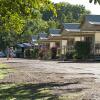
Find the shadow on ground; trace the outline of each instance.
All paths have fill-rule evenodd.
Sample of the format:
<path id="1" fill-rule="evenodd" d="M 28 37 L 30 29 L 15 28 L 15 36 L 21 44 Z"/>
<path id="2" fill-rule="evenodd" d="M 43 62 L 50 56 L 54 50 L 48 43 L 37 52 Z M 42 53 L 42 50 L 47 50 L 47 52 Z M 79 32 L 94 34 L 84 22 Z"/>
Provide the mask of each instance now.
<path id="1" fill-rule="evenodd" d="M 93 64 L 100 63 L 100 60 L 96 61 L 96 60 L 91 61 L 85 60 L 87 61 L 82 60 L 84 61 L 80 60 L 76 61 L 72 60 L 70 61 L 58 61 L 58 63 L 86 63 Z"/>
<path id="2" fill-rule="evenodd" d="M 59 100 L 59 96 L 58 95 L 53 93 L 52 88 L 55 87 L 60 86 L 58 87 L 62 86 L 66 86 L 70 85 L 69 83 L 65 83 L 61 84 L 50 82 L 52 83 L 48 83 L 32 84 L 31 83 L 25 84 L 16 84 L 18 85 L 12 84 L 0 84 L 0 100 L 9 100 L 15 98 L 17 98 L 14 100 Z M 83 90 L 81 89 L 82 90 L 77 90 L 73 92 L 79 92 Z"/>

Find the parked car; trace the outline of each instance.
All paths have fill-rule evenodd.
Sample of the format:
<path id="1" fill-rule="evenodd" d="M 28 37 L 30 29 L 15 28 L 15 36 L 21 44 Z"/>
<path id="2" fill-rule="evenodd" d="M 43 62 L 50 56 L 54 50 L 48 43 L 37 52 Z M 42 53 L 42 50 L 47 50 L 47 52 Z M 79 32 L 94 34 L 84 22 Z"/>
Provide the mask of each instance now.
<path id="1" fill-rule="evenodd" d="M 99 55 L 95 55 L 94 60 L 96 61 L 100 61 L 100 56 Z"/>
<path id="2" fill-rule="evenodd" d="M 0 57 L 5 57 L 6 56 L 1 50 L 0 53 Z"/>

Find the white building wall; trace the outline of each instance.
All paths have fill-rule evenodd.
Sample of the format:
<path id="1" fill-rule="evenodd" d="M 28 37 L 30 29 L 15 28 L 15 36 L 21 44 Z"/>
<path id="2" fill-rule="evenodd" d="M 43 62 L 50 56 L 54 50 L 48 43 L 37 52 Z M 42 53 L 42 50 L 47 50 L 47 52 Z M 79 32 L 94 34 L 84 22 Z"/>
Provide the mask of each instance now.
<path id="1" fill-rule="evenodd" d="M 84 37 L 75 37 L 75 41 L 84 41 Z"/>
<path id="2" fill-rule="evenodd" d="M 56 43 L 54 42 L 50 42 L 50 48 L 55 47 Z"/>
<path id="3" fill-rule="evenodd" d="M 68 40 L 61 40 L 61 54 L 65 54 L 66 53 L 67 41 Z"/>
<path id="4" fill-rule="evenodd" d="M 80 41 L 81 40 L 80 37 L 75 37 L 75 41 Z"/>
<path id="5" fill-rule="evenodd" d="M 96 33 L 95 34 L 95 43 L 99 43 L 98 42 L 100 43 L 100 32 Z"/>

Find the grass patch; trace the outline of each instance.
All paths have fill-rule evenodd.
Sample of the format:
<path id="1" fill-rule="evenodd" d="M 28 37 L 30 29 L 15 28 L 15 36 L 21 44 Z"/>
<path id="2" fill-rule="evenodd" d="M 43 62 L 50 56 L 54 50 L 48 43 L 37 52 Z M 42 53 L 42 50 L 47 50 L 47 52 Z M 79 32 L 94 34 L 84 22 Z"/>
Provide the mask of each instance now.
<path id="1" fill-rule="evenodd" d="M 1 84 L 0 87 L 0 100 L 82 100 L 82 99 L 84 95 L 82 92 L 67 93 L 62 95 L 55 95 L 52 89 L 50 88 L 53 86 L 51 82 L 49 85 L 44 84 L 46 83 L 37 84 L 33 84 L 29 83 L 27 84 Z"/>
<path id="2" fill-rule="evenodd" d="M 48 88 L 41 87 L 40 85 L 36 84 L 1 84 L 0 87 L 0 99 L 3 100 L 49 100 L 50 97 L 52 97 L 51 90 Z"/>
<path id="3" fill-rule="evenodd" d="M 12 69 L 11 69 L 5 64 L 0 63 L 0 79 L 3 79 L 8 73 L 12 71 Z"/>

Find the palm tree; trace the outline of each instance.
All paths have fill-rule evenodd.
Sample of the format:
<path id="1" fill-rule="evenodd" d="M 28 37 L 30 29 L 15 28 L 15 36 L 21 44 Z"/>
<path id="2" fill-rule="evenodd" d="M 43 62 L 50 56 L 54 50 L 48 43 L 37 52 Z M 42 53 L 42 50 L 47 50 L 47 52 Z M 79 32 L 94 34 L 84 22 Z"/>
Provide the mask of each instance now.
<path id="1" fill-rule="evenodd" d="M 94 5 L 95 4 L 99 3 L 100 5 L 100 0 L 90 0 L 88 1 L 91 3 L 94 1 Z"/>

